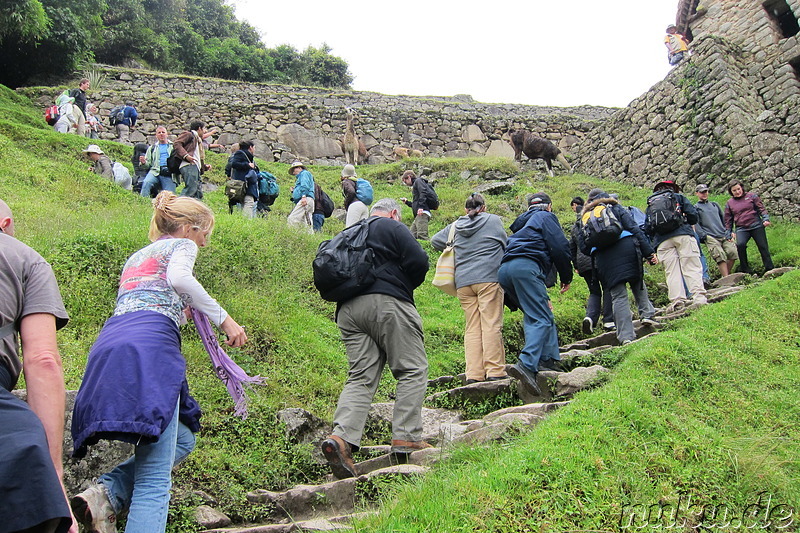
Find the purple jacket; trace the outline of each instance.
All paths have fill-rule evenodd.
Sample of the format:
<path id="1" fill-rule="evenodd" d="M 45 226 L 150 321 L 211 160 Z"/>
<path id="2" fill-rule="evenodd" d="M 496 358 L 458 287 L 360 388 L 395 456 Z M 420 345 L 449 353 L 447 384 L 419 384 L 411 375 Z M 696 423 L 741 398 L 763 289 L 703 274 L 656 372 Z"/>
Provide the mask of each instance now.
<path id="1" fill-rule="evenodd" d="M 735 223 L 736 228 L 749 229 L 761 226 L 764 221 L 769 221 L 769 216 L 760 198 L 755 193 L 749 192 L 739 198 L 731 197 L 726 204 L 724 214 L 724 221 L 728 239 Z"/>

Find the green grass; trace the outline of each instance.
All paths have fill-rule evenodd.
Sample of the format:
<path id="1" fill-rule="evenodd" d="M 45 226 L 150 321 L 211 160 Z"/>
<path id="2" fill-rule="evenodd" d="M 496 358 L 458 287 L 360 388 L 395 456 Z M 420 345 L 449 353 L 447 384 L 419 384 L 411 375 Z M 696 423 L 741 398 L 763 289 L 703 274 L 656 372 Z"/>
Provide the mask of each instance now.
<path id="1" fill-rule="evenodd" d="M 604 387 L 583 395 L 532 434 L 498 446 L 463 449 L 429 478 L 395 494 L 378 520 L 358 525 L 360 530 L 415 531 L 610 529 L 613 507 L 673 497 L 683 490 L 740 504 L 760 485 L 785 500 L 797 497 L 797 412 L 792 392 L 797 389 L 797 273 L 705 309 L 656 338 L 604 356 L 616 373 Z M 318 244 L 343 228 L 342 221 L 328 219 L 321 235 L 308 235 L 286 228 L 291 179 L 284 164 L 262 163 L 279 178 L 282 193 L 268 219 L 247 220 L 229 213 L 222 192 L 207 193 L 206 201 L 218 215 L 210 245 L 199 254 L 196 277 L 248 331 L 250 343 L 229 352 L 246 371 L 266 377 L 268 385 L 253 389 L 248 420 L 235 419 L 231 400 L 213 373 L 208 358 L 191 326 L 182 330 L 190 387 L 205 411 L 197 449 L 177 471 L 170 531 L 191 531 L 192 490 L 203 490 L 218 499 L 220 508 L 238 522 L 261 520 L 271 512 L 268 506 L 247 504 L 244 493 L 257 488 L 280 490 L 297 483 L 320 482 L 326 470 L 313 462 L 308 447 L 287 443 L 275 414 L 284 407 L 302 407 L 330 422 L 346 373 L 346 359 L 333 318 L 334 304 L 322 301 L 313 287 L 310 265 Z M 58 334 L 68 388 L 79 387 L 89 349 L 113 309 L 119 273 L 128 255 L 146 244 L 151 204 L 89 172 L 81 151 L 90 141 L 53 132 L 24 98 L 0 86 L 0 196 L 14 209 L 18 238 L 36 248 L 53 266 L 72 321 Z M 519 171 L 513 161 L 478 159 L 423 159 L 405 164 L 448 173 L 435 185 L 443 203 L 429 224 L 434 233 L 463 213 L 463 202 L 474 186 L 460 177 L 462 171 L 500 170 L 519 179 L 512 192 L 488 198 L 489 211 L 501 215 L 507 226 L 524 207 L 526 193 L 542 190 L 551 195 L 562 226 L 571 227 L 570 199 L 598 185 L 619 193 L 623 202 L 643 206 L 648 190 L 580 175 L 550 177 Z M 426 283 L 414 293 L 423 322 L 431 377 L 463 372 L 463 314 L 457 302 Z M 588 289 L 579 278 L 565 295 L 550 291 L 562 344 L 577 339 Z M 800 266 L 800 240 L 796 225 L 778 221 L 767 230 L 776 264 Z M 358 167 L 359 174 L 373 181 L 376 198 L 410 196 L 410 189 L 397 180 L 405 165 L 393 164 Z M 504 330 L 509 362 L 514 361 L 522 339 L 520 313 L 506 313 Z M 341 204 L 338 166 L 309 168 L 337 204 Z M 656 303 L 664 302 L 662 269 L 648 267 L 647 280 Z M 131 147 L 100 140 L 101 147 L 113 158 L 129 165 Z M 210 153 L 209 182 L 222 184 L 225 156 Z M 388 401 L 395 385 L 387 371 L 375 401 Z M 497 405 L 468 407 L 472 416 Z M 433 265 L 439 253 L 424 243 Z M 404 222 L 412 223 L 411 210 L 403 208 Z"/>

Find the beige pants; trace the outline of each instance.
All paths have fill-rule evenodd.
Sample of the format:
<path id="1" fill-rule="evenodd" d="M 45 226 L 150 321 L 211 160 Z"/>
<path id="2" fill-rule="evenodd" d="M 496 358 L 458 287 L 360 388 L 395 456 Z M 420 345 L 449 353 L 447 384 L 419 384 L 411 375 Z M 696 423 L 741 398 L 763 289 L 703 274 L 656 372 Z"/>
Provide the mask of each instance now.
<path id="1" fill-rule="evenodd" d="M 287 218 L 288 225 L 292 227 L 307 228 L 308 233 L 313 233 L 312 220 L 312 216 L 314 209 L 314 199 L 306 197 L 306 206 L 303 206 L 299 200 Z"/>
<path id="2" fill-rule="evenodd" d="M 349 227 L 361 220 L 368 218 L 369 214 L 369 208 L 365 204 L 357 200 L 350 204 L 347 210 L 345 227 Z"/>
<path id="3" fill-rule="evenodd" d="M 466 367 L 466 378 L 482 381 L 487 377 L 505 376 L 505 353 L 502 335 L 503 319 L 503 301 L 504 293 L 499 283 L 479 283 L 457 289 L 457 295 L 465 315 L 466 326 L 464 340 Z"/>
<path id="4" fill-rule="evenodd" d="M 86 119 L 84 114 L 77 106 L 73 106 L 75 111 L 74 114 L 78 121 L 77 125 L 76 134 L 80 136 L 84 136 L 86 132 Z"/>
<path id="5" fill-rule="evenodd" d="M 702 268 L 699 248 L 695 237 L 688 235 L 680 235 L 670 238 L 658 245 L 657 257 L 664 265 L 668 290 L 668 296 L 671 302 L 687 297 L 684 287 L 684 281 L 695 302 L 706 303 L 706 293 L 702 279 Z"/>

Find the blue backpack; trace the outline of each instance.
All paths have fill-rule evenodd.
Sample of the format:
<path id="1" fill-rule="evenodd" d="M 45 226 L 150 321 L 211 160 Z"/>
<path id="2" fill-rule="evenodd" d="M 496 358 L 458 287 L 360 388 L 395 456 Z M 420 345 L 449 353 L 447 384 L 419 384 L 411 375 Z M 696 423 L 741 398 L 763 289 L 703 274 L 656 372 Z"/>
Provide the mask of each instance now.
<path id="1" fill-rule="evenodd" d="M 356 198 L 360 201 L 366 205 L 370 205 L 373 201 L 374 192 L 372 187 L 369 181 L 359 177 L 356 181 Z"/>
<path id="2" fill-rule="evenodd" d="M 270 173 L 265 171 L 260 171 L 258 184 L 259 190 L 259 195 L 264 195 L 277 198 L 279 194 L 279 187 L 276 177 Z"/>

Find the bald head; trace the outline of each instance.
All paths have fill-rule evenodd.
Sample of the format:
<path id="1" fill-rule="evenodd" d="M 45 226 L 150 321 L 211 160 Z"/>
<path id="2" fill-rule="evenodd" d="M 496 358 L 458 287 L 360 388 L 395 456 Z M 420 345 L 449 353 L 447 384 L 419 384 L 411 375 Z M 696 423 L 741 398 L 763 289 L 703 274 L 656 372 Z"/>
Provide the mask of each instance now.
<path id="1" fill-rule="evenodd" d="M 14 234 L 14 227 L 12 214 L 11 210 L 7 204 L 0 198 L 0 231 L 11 236 L 15 235 Z"/>

